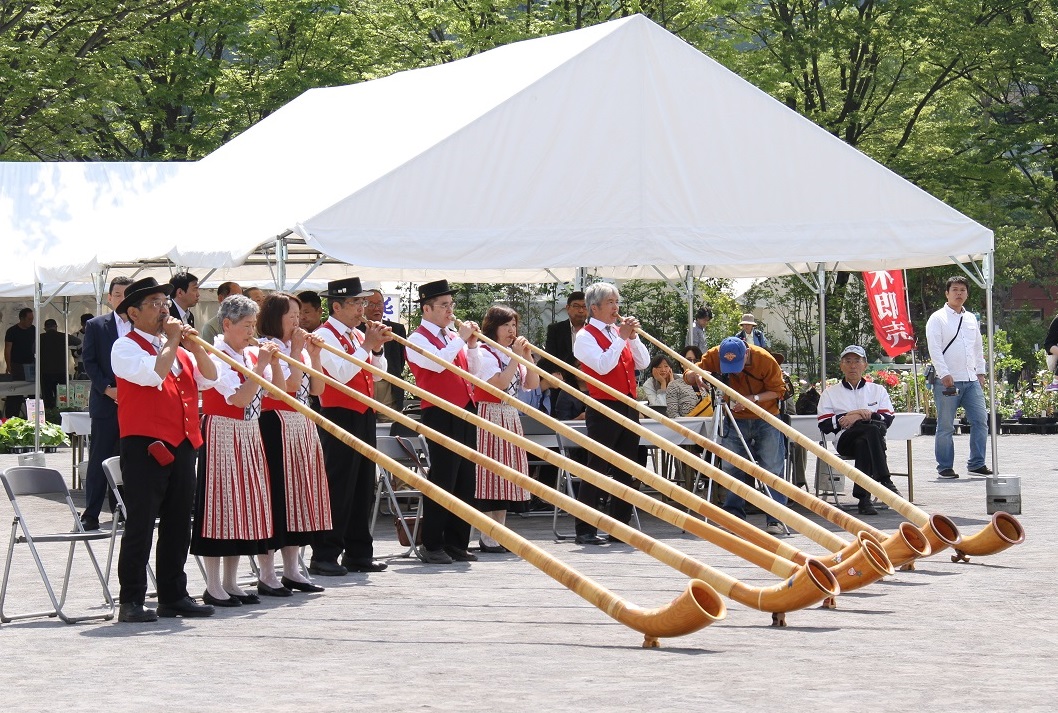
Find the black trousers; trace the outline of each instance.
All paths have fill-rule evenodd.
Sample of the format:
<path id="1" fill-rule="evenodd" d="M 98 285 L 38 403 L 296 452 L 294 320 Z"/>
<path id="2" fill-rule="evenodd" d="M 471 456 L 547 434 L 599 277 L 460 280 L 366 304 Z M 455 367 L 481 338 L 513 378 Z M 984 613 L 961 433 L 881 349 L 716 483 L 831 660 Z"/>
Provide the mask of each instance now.
<path id="1" fill-rule="evenodd" d="M 642 465 L 646 462 L 645 451 L 639 448 L 639 436 L 601 413 L 589 407 L 586 411 L 585 419 L 587 435 L 601 445 Z M 638 489 L 638 483 L 631 474 L 620 469 L 607 459 L 592 453 L 587 462 L 588 467 L 625 485 Z M 578 501 L 593 508 L 598 508 L 598 501 L 606 492 L 594 485 L 582 480 L 578 494 Z M 632 504 L 611 495 L 608 515 L 625 524 L 631 520 Z M 638 422 L 640 414 L 634 408 L 616 401 L 606 400 L 604 404 L 618 413 Z M 597 527 L 578 519 L 575 523 L 576 535 L 597 535 Z"/>
<path id="2" fill-rule="evenodd" d="M 191 518 L 195 488 L 195 462 L 197 451 L 186 438 L 177 448 L 167 446 L 176 459 L 170 464 L 162 467 L 146 450 L 157 439 L 140 436 L 129 436 L 120 440 L 120 460 L 124 484 L 124 498 L 128 513 L 118 561 L 119 598 L 122 603 L 144 603 L 147 587 L 146 567 L 149 560 L 156 518 L 159 522 L 155 569 L 158 587 L 158 601 L 165 604 L 187 597 L 185 566 L 190 542 Z"/>
<path id="3" fill-rule="evenodd" d="M 448 449 L 430 440 L 429 444 L 430 468 L 428 480 L 473 507 L 475 487 L 475 463 L 457 455 Z M 471 526 L 460 518 L 426 497 L 423 507 L 421 527 L 423 547 L 428 550 L 438 550 L 447 547 L 465 551 L 469 544 Z M 436 407 L 422 408 L 422 423 L 427 426 L 462 443 L 472 449 L 476 449 L 477 433 L 475 426 Z M 475 414 L 475 406 L 471 402 L 465 409 Z"/>
<path id="4" fill-rule="evenodd" d="M 844 432 L 837 441 L 837 452 L 845 458 L 853 458 L 856 468 L 881 483 L 889 482 L 891 477 L 887 462 L 885 434 L 885 429 L 859 422 Z M 858 500 L 867 497 L 871 494 L 856 483 L 851 494 Z"/>
<path id="5" fill-rule="evenodd" d="M 111 417 L 92 417 L 91 422 L 91 436 L 89 444 L 89 458 L 85 482 L 86 505 L 84 514 L 98 519 L 109 490 L 102 464 L 104 460 L 119 454 L 119 429 L 116 411 Z M 115 504 L 111 501 L 111 510 Z"/>
<path id="6" fill-rule="evenodd" d="M 373 558 L 373 540 L 370 528 L 375 486 L 375 465 L 372 460 L 363 456 L 331 434 L 320 428 L 320 435 L 331 503 L 333 529 L 317 533 L 314 539 L 312 559 L 318 562 L 336 562 L 344 552 L 343 560 L 358 563 L 370 562 Z M 374 410 L 369 410 L 362 414 L 341 407 L 323 407 L 320 414 L 367 445 L 376 446 L 376 420 Z"/>

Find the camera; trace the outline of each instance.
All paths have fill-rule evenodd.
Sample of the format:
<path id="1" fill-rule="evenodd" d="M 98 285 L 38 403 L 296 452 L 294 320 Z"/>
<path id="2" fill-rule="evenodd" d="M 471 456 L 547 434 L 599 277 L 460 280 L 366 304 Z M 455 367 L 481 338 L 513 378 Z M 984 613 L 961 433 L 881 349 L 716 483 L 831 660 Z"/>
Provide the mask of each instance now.
<path id="1" fill-rule="evenodd" d="M 958 391 L 956 387 L 953 386 L 946 388 L 942 391 L 942 395 L 947 396 L 953 396 L 958 394 Z"/>

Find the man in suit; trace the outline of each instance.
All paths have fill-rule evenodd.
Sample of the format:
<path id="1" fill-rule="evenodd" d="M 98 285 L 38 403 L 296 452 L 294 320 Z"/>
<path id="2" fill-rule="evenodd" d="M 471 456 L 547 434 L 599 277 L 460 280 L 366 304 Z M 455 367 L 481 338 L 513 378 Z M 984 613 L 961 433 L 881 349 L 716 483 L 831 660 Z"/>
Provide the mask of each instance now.
<path id="1" fill-rule="evenodd" d="M 117 417 L 117 392 L 115 376 L 111 364 L 111 352 L 114 342 L 132 330 L 126 316 L 115 312 L 90 319 L 86 324 L 82 353 L 85 370 L 91 382 L 89 401 L 89 412 L 91 420 L 91 437 L 89 449 L 89 462 L 85 480 L 86 506 L 80 518 L 86 531 L 98 529 L 100 512 L 107 492 L 107 483 L 102 467 L 103 461 L 119 454 L 119 431 Z M 108 305 L 114 310 L 123 300 L 127 286 L 134 282 L 130 277 L 118 276 L 111 281 L 107 298 Z"/>
<path id="2" fill-rule="evenodd" d="M 391 329 L 392 333 L 402 338 L 407 338 L 406 327 L 401 323 L 383 319 L 385 312 L 385 297 L 379 288 L 365 286 L 369 294 L 365 308 L 365 321 L 359 328 L 364 331 L 368 322 L 380 322 Z M 384 380 L 375 382 L 376 399 L 397 411 L 402 411 L 405 392 Z M 386 341 L 383 347 L 388 373 L 400 378 L 403 373 L 405 364 L 404 349 L 398 341 Z"/>
<path id="3" fill-rule="evenodd" d="M 575 291 L 568 295 L 566 309 L 568 319 L 553 323 L 548 326 L 546 336 L 544 351 L 549 354 L 572 365 L 575 360 L 573 352 L 573 346 L 576 334 L 583 328 L 587 320 L 588 312 L 585 301 L 585 294 L 581 291 Z M 562 378 L 566 383 L 575 386 L 577 381 L 574 375 L 558 367 L 549 361 L 543 359 L 539 366 L 558 378 Z"/>
<path id="4" fill-rule="evenodd" d="M 189 272 L 182 272 L 172 276 L 169 282 L 172 288 L 171 304 L 169 312 L 171 316 L 190 326 L 195 327 L 194 315 L 190 312 L 191 308 L 198 304 L 200 296 L 198 282 L 198 278 Z"/>

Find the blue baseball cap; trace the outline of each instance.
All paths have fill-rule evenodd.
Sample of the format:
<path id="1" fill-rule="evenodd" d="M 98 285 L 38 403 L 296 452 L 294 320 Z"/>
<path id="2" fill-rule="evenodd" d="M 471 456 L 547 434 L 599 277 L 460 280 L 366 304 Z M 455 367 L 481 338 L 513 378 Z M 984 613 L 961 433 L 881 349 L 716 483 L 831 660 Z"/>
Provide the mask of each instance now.
<path id="1" fill-rule="evenodd" d="M 728 337 L 723 340 L 719 346 L 719 357 L 721 373 L 726 374 L 738 373 L 742 371 L 744 366 L 747 348 L 745 343 L 739 337 Z"/>

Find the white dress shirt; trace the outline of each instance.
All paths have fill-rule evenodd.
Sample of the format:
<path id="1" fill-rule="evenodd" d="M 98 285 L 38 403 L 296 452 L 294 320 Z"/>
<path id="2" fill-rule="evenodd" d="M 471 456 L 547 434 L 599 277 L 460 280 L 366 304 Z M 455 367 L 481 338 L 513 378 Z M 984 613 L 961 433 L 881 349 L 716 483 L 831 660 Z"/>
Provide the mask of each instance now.
<path id="1" fill-rule="evenodd" d="M 413 331 L 408 337 L 408 341 L 439 357 L 446 362 L 454 364 L 456 356 L 467 346 L 458 333 L 449 329 L 443 329 L 432 323 L 423 321 L 422 326 L 432 334 L 448 344 L 442 349 L 438 349 L 428 338 L 417 331 Z M 413 350 L 407 350 L 406 356 L 408 361 L 423 369 L 438 373 L 445 371 L 444 367 Z M 476 374 L 480 364 L 479 348 L 466 348 L 469 372 Z"/>
<path id="2" fill-rule="evenodd" d="M 637 337 L 627 340 L 621 338 L 616 326 L 608 325 L 598 319 L 592 318 L 587 322 L 603 332 L 604 337 L 611 340 L 610 346 L 604 350 L 599 346 L 594 335 L 586 329 L 582 329 L 577 335 L 573 346 L 574 355 L 580 362 L 600 374 L 607 374 L 616 367 L 626 343 L 631 345 L 635 368 L 641 370 L 648 368 L 650 361 L 650 355 L 642 341 Z"/>
<path id="3" fill-rule="evenodd" d="M 137 342 L 130 338 L 118 338 L 112 347 L 111 362 L 113 372 L 116 376 L 141 386 L 162 388 L 163 378 L 156 373 L 155 368 L 157 357 L 144 350 Z M 193 354 L 184 350 L 194 366 L 194 377 L 200 391 L 216 385 L 216 380 L 206 379 L 201 373 Z M 164 339 L 157 335 L 152 335 L 137 329 L 137 333 L 160 350 Z M 174 359 L 171 371 L 176 377 L 181 373 L 180 359 Z"/>
<path id="4" fill-rule="evenodd" d="M 982 339 L 977 319 L 970 311 L 965 309 L 958 314 L 949 305 L 945 304 L 942 308 L 933 313 L 929 318 L 926 325 L 926 333 L 929 355 L 939 380 L 950 375 L 957 382 L 973 381 L 977 378 L 977 374 L 986 374 Z M 950 347 L 943 351 L 950 341 Z"/>
<path id="5" fill-rule="evenodd" d="M 219 394 L 225 397 L 225 402 L 231 405 L 231 398 L 244 383 L 240 373 L 235 370 L 218 356 L 212 354 L 210 358 L 214 363 L 217 369 L 218 375 L 217 381 L 214 387 Z M 257 358 L 258 349 L 253 347 L 247 347 L 242 354 L 239 353 L 223 341 L 223 337 L 218 337 L 215 346 L 236 361 L 241 363 L 249 369 L 253 368 L 253 362 L 250 358 L 250 354 Z M 271 381 L 271 366 L 269 365 L 262 376 L 266 380 Z M 262 392 L 264 388 L 258 387 L 258 395 Z"/>
<path id="6" fill-rule="evenodd" d="M 384 355 L 375 355 L 363 347 L 364 335 L 357 329 L 348 327 L 331 315 L 331 317 L 313 333 L 322 338 L 324 342 L 345 353 L 345 348 L 331 330 L 325 325 L 332 325 L 339 333 L 344 335 L 354 347 L 353 357 L 369 363 L 383 371 L 387 371 L 387 362 Z M 320 354 L 321 364 L 329 376 L 342 383 L 346 384 L 361 371 L 361 367 L 348 360 L 323 349 Z M 372 381 L 378 381 L 382 378 L 377 375 L 372 375 Z"/>

